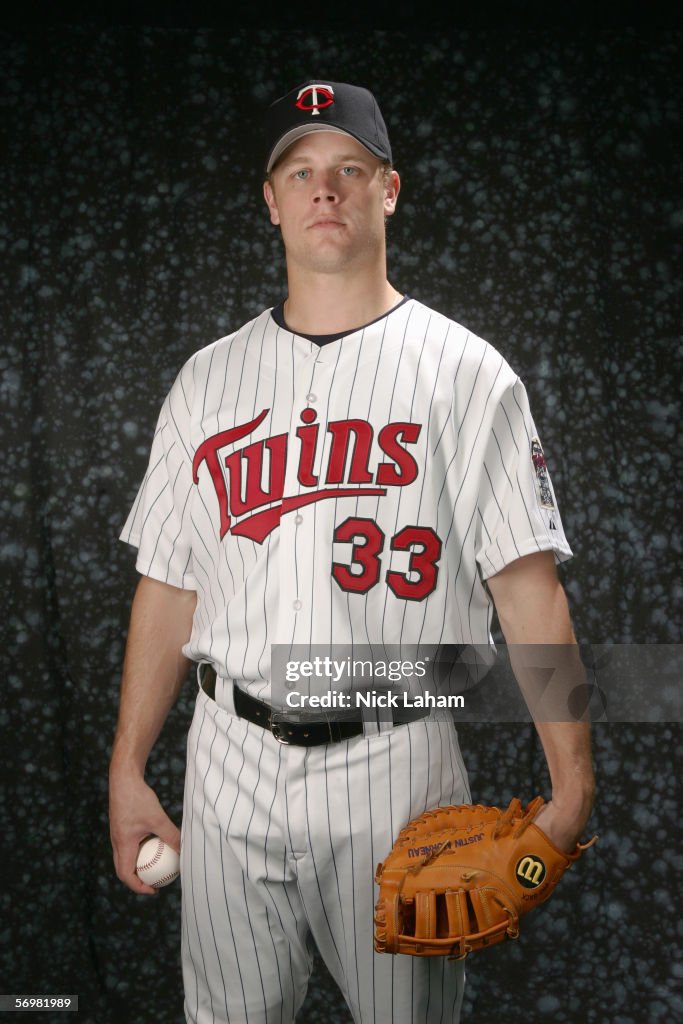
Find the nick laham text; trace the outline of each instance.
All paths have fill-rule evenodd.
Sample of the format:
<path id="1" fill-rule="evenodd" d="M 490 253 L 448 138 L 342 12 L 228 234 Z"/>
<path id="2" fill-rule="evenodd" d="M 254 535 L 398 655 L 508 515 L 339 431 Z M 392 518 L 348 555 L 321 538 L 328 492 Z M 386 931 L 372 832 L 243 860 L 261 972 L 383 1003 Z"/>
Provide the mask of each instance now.
<path id="1" fill-rule="evenodd" d="M 428 691 L 418 694 L 369 691 L 359 691 L 351 693 L 331 691 L 323 694 L 306 694 L 293 690 L 287 694 L 285 700 L 288 707 L 294 709 L 337 708 L 346 710 L 370 708 L 464 708 L 464 697 L 460 695 L 451 695 L 434 694 Z"/>

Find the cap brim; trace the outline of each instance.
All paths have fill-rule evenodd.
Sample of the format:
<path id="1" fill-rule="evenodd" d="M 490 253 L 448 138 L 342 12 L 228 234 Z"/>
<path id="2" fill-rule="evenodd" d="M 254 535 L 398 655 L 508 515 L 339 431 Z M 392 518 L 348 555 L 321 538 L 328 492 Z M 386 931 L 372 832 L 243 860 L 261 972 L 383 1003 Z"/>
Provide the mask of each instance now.
<path id="1" fill-rule="evenodd" d="M 373 147 L 353 133 L 328 123 L 312 124 L 307 123 L 297 126 L 286 133 L 278 142 L 269 156 L 265 172 L 270 173 L 274 165 L 287 148 L 300 138 L 313 132 L 320 131 L 325 131 L 349 136 L 361 144 L 373 155 L 383 160 L 383 154 L 376 152 Z"/>

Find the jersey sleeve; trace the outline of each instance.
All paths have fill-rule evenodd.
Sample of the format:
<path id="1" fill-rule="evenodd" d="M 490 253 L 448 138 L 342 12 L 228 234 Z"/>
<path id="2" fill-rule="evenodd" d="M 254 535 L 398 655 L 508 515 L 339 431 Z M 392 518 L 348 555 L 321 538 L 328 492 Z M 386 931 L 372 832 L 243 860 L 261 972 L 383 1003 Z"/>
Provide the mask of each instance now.
<path id="1" fill-rule="evenodd" d="M 572 557 L 572 552 L 566 539 L 543 449 L 531 415 L 527 393 L 518 377 L 513 385 L 505 390 L 495 410 L 487 443 L 480 482 L 480 490 L 477 514 L 476 557 L 483 578 L 487 579 L 515 560 L 525 555 L 547 550 L 553 550 L 557 563 Z"/>
<path id="2" fill-rule="evenodd" d="M 196 589 L 192 563 L 190 507 L 193 484 L 192 461 L 188 445 L 190 414 L 187 392 L 180 375 L 165 400 L 158 419 L 146 473 L 119 539 L 138 548 L 136 568 L 142 574 L 183 589 Z"/>

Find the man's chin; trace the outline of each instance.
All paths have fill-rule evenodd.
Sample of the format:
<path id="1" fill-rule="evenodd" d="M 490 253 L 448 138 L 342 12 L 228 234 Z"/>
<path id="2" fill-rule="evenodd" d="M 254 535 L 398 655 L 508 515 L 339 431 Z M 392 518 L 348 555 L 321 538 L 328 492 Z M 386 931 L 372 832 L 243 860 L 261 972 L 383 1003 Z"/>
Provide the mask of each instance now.
<path id="1" fill-rule="evenodd" d="M 332 274 L 339 273 L 355 268 L 360 271 L 372 265 L 375 257 L 373 257 L 369 249 L 361 250 L 337 244 L 328 244 L 311 247 L 298 262 L 302 268 L 312 273 L 325 274 Z"/>

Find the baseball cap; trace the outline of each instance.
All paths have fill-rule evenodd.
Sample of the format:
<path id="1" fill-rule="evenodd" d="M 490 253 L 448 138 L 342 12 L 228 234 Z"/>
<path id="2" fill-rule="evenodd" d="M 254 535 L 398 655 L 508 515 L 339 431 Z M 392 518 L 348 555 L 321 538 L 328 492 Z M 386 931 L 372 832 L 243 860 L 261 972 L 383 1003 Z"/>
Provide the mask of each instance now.
<path id="1" fill-rule="evenodd" d="M 344 83 L 317 81 L 309 81 L 299 86 L 274 102 L 269 109 L 266 124 L 266 174 L 270 171 L 283 152 L 298 139 L 313 131 L 331 131 L 350 135 L 378 158 L 391 161 L 392 155 L 387 129 L 375 97 L 368 89 Z"/>

